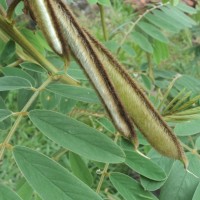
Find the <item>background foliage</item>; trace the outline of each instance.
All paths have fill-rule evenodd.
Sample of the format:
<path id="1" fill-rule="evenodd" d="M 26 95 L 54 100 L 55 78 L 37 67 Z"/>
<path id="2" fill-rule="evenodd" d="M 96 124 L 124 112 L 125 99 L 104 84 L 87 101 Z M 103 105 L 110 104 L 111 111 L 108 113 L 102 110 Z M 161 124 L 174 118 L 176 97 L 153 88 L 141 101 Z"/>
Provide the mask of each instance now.
<path id="1" fill-rule="evenodd" d="M 103 0 L 71 1 L 71 7 L 81 23 L 85 27 L 113 53 L 129 72 L 141 85 L 152 102 L 180 139 L 188 155 L 190 173 L 185 170 L 180 162 L 161 156 L 151 147 L 138 131 L 140 143 L 139 150 L 151 159 L 146 158 L 133 151 L 133 146 L 118 133 L 106 113 L 96 93 L 78 64 L 72 58 L 66 75 L 63 69 L 64 61 L 51 50 L 37 26 L 23 12 L 23 1 L 16 7 L 12 16 L 11 20 L 3 16 L 4 10 L 11 11 L 5 0 L 0 0 L 0 128 L 0 177 L 1 181 L 0 190 L 0 199 L 7 200 L 46 200 L 63 199 L 84 200 L 88 199 L 131 200 L 155 199 L 164 200 L 198 200 L 200 193 L 199 179 L 200 175 L 200 76 L 200 15 L 199 4 L 195 9 L 175 0 L 170 2 L 148 3 L 143 8 L 135 7 L 134 1 Z M 70 77 L 80 82 L 80 86 L 75 85 Z M 57 74 L 52 76 L 52 71 Z"/>

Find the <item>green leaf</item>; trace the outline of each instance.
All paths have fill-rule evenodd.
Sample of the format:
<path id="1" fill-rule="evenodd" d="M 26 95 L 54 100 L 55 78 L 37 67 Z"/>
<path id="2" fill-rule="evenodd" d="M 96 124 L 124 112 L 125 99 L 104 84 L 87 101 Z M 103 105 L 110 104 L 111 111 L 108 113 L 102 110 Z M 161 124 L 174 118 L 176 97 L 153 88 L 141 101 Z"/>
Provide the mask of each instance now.
<path id="1" fill-rule="evenodd" d="M 166 175 L 162 168 L 157 165 L 157 164 L 150 160 L 151 159 L 146 158 L 138 153 L 134 151 L 125 151 L 126 157 L 125 163 L 132 169 L 138 173 L 150 179 L 157 181 L 161 181 L 166 179 Z"/>
<path id="2" fill-rule="evenodd" d="M 2 5 L 4 9 L 7 9 L 7 4 L 6 0 L 0 0 L 0 5 Z"/>
<path id="3" fill-rule="evenodd" d="M 23 78 L 11 76 L 4 76 L 6 77 L 1 77 L 0 80 L 0 91 L 5 91 L 14 90 L 26 88 L 30 88 L 32 87 L 30 82 Z"/>
<path id="4" fill-rule="evenodd" d="M 3 200 L 22 200 L 17 194 L 7 187 L 1 184 L 0 185 L 0 199 Z"/>
<path id="5" fill-rule="evenodd" d="M 89 4 L 94 4 L 98 2 L 98 0 L 87 0 Z"/>
<path id="6" fill-rule="evenodd" d="M 196 189 L 193 197 L 192 200 L 199 200 L 200 194 L 200 183 L 199 183 Z"/>
<path id="7" fill-rule="evenodd" d="M 97 194 L 81 181 L 74 176 L 65 169 L 54 161 L 50 159 L 44 155 L 30 149 L 23 147 L 17 146 L 19 147 L 14 147 L 13 152 L 15 160 L 18 166 L 25 177 L 29 183 L 41 197 L 44 200 L 53 200 L 57 199 L 62 200 L 83 200 L 87 199 L 98 200 L 102 200 Z"/>
<path id="8" fill-rule="evenodd" d="M 88 168 L 82 158 L 78 155 L 71 152 L 69 154 L 69 158 L 71 167 L 73 174 L 89 186 L 91 186 L 93 182 L 93 178 Z"/>
<path id="9" fill-rule="evenodd" d="M 3 74 L 6 76 L 14 76 L 26 79 L 28 81 L 32 84 L 31 85 L 35 86 L 36 82 L 35 84 L 35 81 L 32 76 L 31 76 L 26 72 L 22 70 L 17 68 L 5 67 L 2 69 Z"/>
<path id="10" fill-rule="evenodd" d="M 78 101 L 72 100 L 74 99 L 70 99 L 63 97 L 61 97 L 59 108 L 59 111 L 64 114 L 66 114 L 72 111 L 72 110 L 75 106 L 77 102 Z"/>
<path id="11" fill-rule="evenodd" d="M 14 57 L 16 50 L 15 42 L 11 40 L 9 41 L 8 41 L 3 50 L 0 56 L 0 63 L 3 64 L 3 65 L 8 64 L 10 63 L 12 58 Z"/>
<path id="12" fill-rule="evenodd" d="M 140 22 L 136 25 L 147 34 L 153 38 L 162 42 L 167 43 L 168 43 L 168 39 L 161 33 L 161 31 L 154 26 L 148 23 L 141 21 L 143 22 Z"/>
<path id="13" fill-rule="evenodd" d="M 45 90 L 41 92 L 40 97 L 41 102 L 44 108 L 44 109 L 51 110 L 55 108 L 57 106 L 60 99 L 57 95 L 49 91 L 45 91 Z"/>
<path id="14" fill-rule="evenodd" d="M 184 12 L 191 14 L 196 14 L 197 12 L 197 10 L 196 9 L 192 7 L 187 5 L 187 4 L 180 2 L 177 6 L 177 8 Z"/>
<path id="15" fill-rule="evenodd" d="M 19 181 L 17 185 L 17 189 L 16 190 L 18 195 L 24 200 L 32 200 L 33 192 L 33 190 L 24 178 L 20 180 Z"/>
<path id="16" fill-rule="evenodd" d="M 72 151 L 89 159 L 101 162 L 117 163 L 124 162 L 124 158 L 125 156 L 123 152 L 119 146 L 114 143 L 111 139 L 94 129 L 76 120 L 66 116 L 59 113 L 48 111 L 35 110 L 28 113 L 31 120 L 38 129 L 44 134 L 52 140 L 64 147 Z"/>
<path id="17" fill-rule="evenodd" d="M 56 94 L 72 99 L 79 101 L 81 101 L 91 103 L 100 103 L 100 101 L 98 97 L 97 96 L 95 91 L 89 88 L 80 87 L 63 84 L 52 84 L 48 86 L 47 89 L 48 90 Z"/>
<path id="18" fill-rule="evenodd" d="M 34 63 L 26 62 L 24 62 L 19 65 L 24 69 L 29 70 L 35 72 L 42 73 L 46 73 L 47 72 L 46 69 L 39 65 Z"/>
<path id="19" fill-rule="evenodd" d="M 8 129 L 11 125 L 11 119 L 9 118 L 6 119 L 0 122 L 0 130 L 4 130 Z M 0 96 L 0 109 L 3 110 L 7 110 L 6 106 L 2 98 Z"/>
<path id="20" fill-rule="evenodd" d="M 157 199 L 154 195 L 149 192 L 144 190 L 139 183 L 132 178 L 126 175 L 119 173 L 110 173 L 110 180 L 119 193 L 120 193 L 125 200 L 157 200 Z"/>
<path id="21" fill-rule="evenodd" d="M 4 109 L 0 109 L 0 122 L 4 121 L 6 119 L 12 115 L 12 112 L 8 110 Z"/>
<path id="22" fill-rule="evenodd" d="M 150 43 L 143 35 L 138 32 L 134 31 L 131 36 L 132 36 L 133 42 L 135 43 L 141 48 L 147 52 L 152 53 L 153 53 L 153 49 Z"/>
<path id="23" fill-rule="evenodd" d="M 112 123 L 111 121 L 106 118 L 102 118 L 95 120 L 100 124 L 107 130 L 112 133 L 115 133 L 116 131 L 115 127 Z"/>
<path id="24" fill-rule="evenodd" d="M 159 17 L 158 17 L 152 13 L 150 13 L 145 16 L 145 17 L 148 21 L 161 28 L 168 31 L 173 33 L 177 33 L 179 30 L 178 28 L 164 19 Z"/>
<path id="25" fill-rule="evenodd" d="M 200 148 L 200 136 L 196 139 L 195 144 L 195 148 L 199 150 Z"/>
<path id="26" fill-rule="evenodd" d="M 175 131 L 176 135 L 181 136 L 186 136 L 193 135 L 199 133 L 200 133 L 200 120 L 190 120 L 192 121 L 188 121 L 181 123 L 176 124 L 174 131 Z"/>
<path id="27" fill-rule="evenodd" d="M 180 200 L 187 200 L 192 199 L 192 195 L 193 196 L 197 186 L 199 182 L 199 178 L 196 177 L 190 173 L 185 170 L 182 163 L 180 161 L 176 161 L 174 164 L 172 169 L 170 175 L 164 185 L 161 189 L 160 200 L 167 200 L 171 199 Z M 191 154 L 187 155 L 187 156 L 189 160 L 189 165 L 188 170 L 197 176 L 200 177 L 200 161 L 198 157 L 194 155 Z"/>
<path id="28" fill-rule="evenodd" d="M 167 176 L 168 176 L 170 172 L 174 162 L 175 161 L 171 159 L 161 155 L 156 151 L 153 149 L 148 153 L 148 157 L 150 157 L 153 162 L 157 164 L 157 165 L 163 169 Z M 152 191 L 158 190 L 164 184 L 166 180 L 160 181 L 154 181 L 145 177 L 142 176 L 140 180 L 142 185 L 145 190 Z"/>

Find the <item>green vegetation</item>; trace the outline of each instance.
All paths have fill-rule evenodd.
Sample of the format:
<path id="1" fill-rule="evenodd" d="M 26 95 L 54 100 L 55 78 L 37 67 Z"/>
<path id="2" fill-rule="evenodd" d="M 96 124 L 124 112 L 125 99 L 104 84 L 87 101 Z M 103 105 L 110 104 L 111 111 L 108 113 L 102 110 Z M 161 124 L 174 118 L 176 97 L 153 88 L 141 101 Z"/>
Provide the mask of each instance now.
<path id="1" fill-rule="evenodd" d="M 0 181 L 0 199 L 5 200 L 99 200 L 103 199 L 116 200 L 141 200 L 145 199 L 160 200 L 198 200 L 200 193 L 199 179 L 200 175 L 200 43 L 200 7 L 193 8 L 176 1 L 150 4 L 140 7 L 131 6 L 131 1 L 126 2 L 119 0 L 88 0 L 84 8 L 72 5 L 73 10 L 82 26 L 89 30 L 92 35 L 105 45 L 127 70 L 130 75 L 138 81 L 152 103 L 174 131 L 183 146 L 189 161 L 188 172 L 180 161 L 175 161 L 157 153 L 137 130 L 140 145 L 138 150 L 143 154 L 138 154 L 133 148 L 133 144 L 124 138 L 115 128 L 93 87 L 75 59 L 70 55 L 70 65 L 66 67 L 67 63 L 50 48 L 41 32 L 31 19 L 23 13 L 24 2 L 16 0 L 9 8 L 5 0 L 0 0 Z"/>

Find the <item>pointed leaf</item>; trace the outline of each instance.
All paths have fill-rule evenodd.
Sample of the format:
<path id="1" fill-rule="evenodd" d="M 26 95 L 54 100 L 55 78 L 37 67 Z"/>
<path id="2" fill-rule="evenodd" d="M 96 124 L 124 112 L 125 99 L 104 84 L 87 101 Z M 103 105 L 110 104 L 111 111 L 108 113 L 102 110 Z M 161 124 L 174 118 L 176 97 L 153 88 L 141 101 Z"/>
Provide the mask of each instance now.
<path id="1" fill-rule="evenodd" d="M 163 169 L 157 165 L 157 164 L 150 160 L 151 159 L 146 158 L 138 153 L 134 151 L 125 151 L 126 157 L 125 163 L 132 169 L 138 173 L 150 179 L 157 181 L 161 181 L 165 179 L 166 179 L 166 175 Z M 146 167 L 147 166 L 149 167 Z"/>
<path id="2" fill-rule="evenodd" d="M 0 91 L 5 91 L 14 90 L 26 88 L 31 88 L 31 83 L 25 79 L 24 78 L 9 76 L 4 76 L 6 77 L 1 77 L 0 80 Z"/>
<path id="3" fill-rule="evenodd" d="M 0 109 L 0 122 L 1 122 L 7 118 L 12 115 L 12 112 L 8 110 L 4 109 Z"/>
<path id="4" fill-rule="evenodd" d="M 176 161 L 174 164 L 170 174 L 167 180 L 161 190 L 160 199 L 161 200 L 167 200 L 171 199 L 180 200 L 187 200 L 192 199 L 192 195 L 193 196 L 197 186 L 199 182 L 199 178 L 196 177 L 184 169 L 182 164 L 180 161 Z M 200 162 L 199 158 L 195 155 L 189 154 L 187 156 L 189 160 L 189 165 L 188 170 L 197 176 L 200 177 L 200 170 L 199 172 L 200 166 Z"/>
<path id="5" fill-rule="evenodd" d="M 69 154 L 69 158 L 71 167 L 73 174 L 89 186 L 91 186 L 93 182 L 93 178 L 86 164 L 80 156 L 71 152 Z"/>
<path id="6" fill-rule="evenodd" d="M 146 51 L 150 53 L 153 53 L 153 49 L 150 43 L 143 35 L 138 32 L 134 31 L 132 34 L 132 38 L 134 43 L 135 43 L 141 48 Z"/>
<path id="7" fill-rule="evenodd" d="M 119 193 L 122 195 L 125 200 L 157 200 L 157 199 L 154 195 L 149 192 L 144 190 L 139 183 L 132 178 L 126 175 L 119 173 L 111 173 L 110 176 L 110 180 Z"/>
<path id="8" fill-rule="evenodd" d="M 66 116 L 59 113 L 48 111 L 34 110 L 29 113 L 30 119 L 39 130 L 48 137 L 60 145 L 72 151 L 89 159 L 101 162 L 118 163 L 123 162 L 125 156 L 123 152 L 119 146 L 114 143 L 111 139 L 94 129 L 76 120 Z"/>
<path id="9" fill-rule="evenodd" d="M 138 26 L 147 34 L 153 38 L 165 43 L 168 43 L 168 39 L 161 33 L 161 31 L 154 26 L 148 23 L 141 21 L 143 22 L 140 22 L 136 25 Z"/>
<path id="10" fill-rule="evenodd" d="M 52 84 L 48 86 L 47 89 L 48 90 L 56 94 L 69 98 L 80 101 L 91 103 L 100 103 L 99 99 L 96 94 L 95 91 L 89 88 L 79 87 L 63 84 Z"/>
<path id="11" fill-rule="evenodd" d="M 196 189 L 193 197 L 192 200 L 199 200 L 200 194 L 200 183 L 199 183 Z"/>
<path id="12" fill-rule="evenodd" d="M 17 194 L 7 187 L 1 184 L 0 185 L 0 199 L 3 200 L 22 200 Z"/>
<path id="13" fill-rule="evenodd" d="M 62 200 L 83 200 L 87 199 L 98 200 L 102 200 L 96 193 L 81 181 L 74 176 L 61 166 L 54 161 L 42 154 L 27 148 L 18 146 L 13 149 L 14 158 L 17 164 L 23 174 L 29 183 L 36 191 L 40 195 L 43 200 L 53 200 L 57 199 Z"/>

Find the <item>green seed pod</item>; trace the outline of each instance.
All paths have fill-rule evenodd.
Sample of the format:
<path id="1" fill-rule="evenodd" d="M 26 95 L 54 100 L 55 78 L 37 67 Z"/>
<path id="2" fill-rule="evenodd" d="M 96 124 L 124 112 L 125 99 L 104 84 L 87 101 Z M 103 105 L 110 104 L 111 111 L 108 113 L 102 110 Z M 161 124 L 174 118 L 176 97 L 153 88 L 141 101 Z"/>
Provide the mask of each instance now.
<path id="1" fill-rule="evenodd" d="M 181 160 L 184 164 L 186 168 L 187 164 L 187 159 L 181 146 L 177 138 L 167 124 L 166 124 L 142 91 L 136 81 L 131 78 L 124 69 L 105 47 L 104 47 L 85 30 L 81 27 L 72 13 L 63 0 L 28 0 L 28 4 L 45 36 L 52 47 L 58 54 L 65 54 L 64 50 L 68 44 L 73 54 L 81 65 L 87 75 L 97 91 L 113 121 L 118 129 L 124 136 L 132 139 L 136 149 L 138 145 L 137 137 L 134 130 L 134 125 L 137 127 L 149 142 L 157 151 L 164 155 L 172 158 Z"/>

